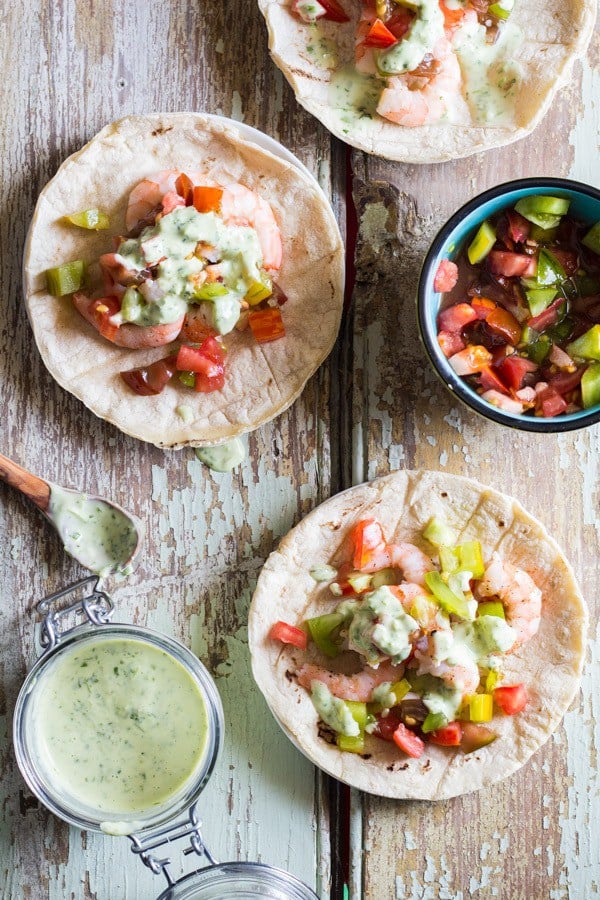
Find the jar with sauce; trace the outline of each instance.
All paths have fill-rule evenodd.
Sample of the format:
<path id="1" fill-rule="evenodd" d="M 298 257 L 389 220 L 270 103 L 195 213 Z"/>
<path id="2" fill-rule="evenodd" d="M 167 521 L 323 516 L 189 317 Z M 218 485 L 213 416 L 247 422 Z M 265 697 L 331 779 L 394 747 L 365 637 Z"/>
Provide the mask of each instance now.
<path id="1" fill-rule="evenodd" d="M 30 789 L 47 808 L 66 822 L 80 828 L 129 837 L 133 850 L 155 874 L 164 873 L 168 886 L 158 900 L 224 900 L 229 897 L 282 900 L 316 900 L 314 892 L 286 872 L 259 863 L 217 863 L 203 843 L 196 803 L 213 770 L 223 739 L 223 709 L 213 678 L 190 650 L 172 638 L 144 627 L 110 622 L 115 608 L 109 596 L 99 589 L 96 577 L 87 578 L 42 600 L 37 609 L 45 615 L 39 640 L 44 651 L 28 674 L 16 701 L 13 735 L 17 763 Z M 170 859 L 156 858 L 154 849 L 182 838 L 190 838 L 186 852 L 207 858 L 208 865 L 175 882 L 169 874 Z M 64 621 L 66 616 L 83 616 L 84 623 L 65 629 Z"/>

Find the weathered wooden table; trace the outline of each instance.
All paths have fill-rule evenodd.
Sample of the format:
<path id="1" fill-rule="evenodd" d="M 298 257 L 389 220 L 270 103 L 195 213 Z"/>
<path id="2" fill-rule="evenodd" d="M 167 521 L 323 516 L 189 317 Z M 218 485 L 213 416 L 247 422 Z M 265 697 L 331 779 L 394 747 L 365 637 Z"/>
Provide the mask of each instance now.
<path id="1" fill-rule="evenodd" d="M 596 765 L 598 656 L 597 624 L 599 427 L 554 438 L 505 431 L 457 406 L 432 375 L 417 337 L 413 302 L 420 263 L 433 233 L 452 210 L 483 189 L 517 175 L 563 175 L 599 185 L 600 89 L 598 35 L 587 60 L 534 135 L 517 145 L 452 164 L 421 168 L 387 163 L 346 149 L 297 105 L 287 84 L 268 58 L 266 32 L 254 0 L 220 3 L 105 0 L 43 0 L 39 5 L 3 4 L 0 255 L 0 385 L 4 452 L 46 478 L 109 496 L 140 514 L 147 526 L 146 554 L 136 575 L 114 592 L 121 618 L 162 630 L 191 645 L 216 677 L 226 710 L 226 746 L 201 803 L 207 841 L 218 858 L 262 860 L 290 870 L 315 887 L 321 897 L 341 897 L 347 879 L 351 900 L 401 898 L 589 898 L 600 893 L 600 853 L 594 829 L 600 817 L 600 795 Z M 249 437 L 247 462 L 230 475 L 211 474 L 190 451 L 164 452 L 126 437 L 94 416 L 53 382 L 39 361 L 21 299 L 21 258 L 25 234 L 37 193 L 63 159 L 109 121 L 131 112 L 184 109 L 223 113 L 263 129 L 297 153 L 329 193 L 343 230 L 355 203 L 358 226 L 354 288 L 337 348 L 290 411 Z M 519 773 L 488 791 L 435 805 L 387 801 L 342 790 L 318 774 L 280 732 L 251 679 L 245 634 L 247 607 L 260 566 L 279 538 L 316 504 L 345 486 L 400 467 L 428 467 L 470 475 L 516 496 L 555 533 L 577 571 L 591 608 L 591 639 L 582 692 L 556 735 Z M 81 898 L 150 900 L 164 887 L 131 856 L 128 841 L 71 830 L 40 807 L 25 788 L 14 762 L 9 730 L 20 681 L 34 657 L 32 606 L 36 600 L 82 575 L 33 506 L 0 484 L 2 541 L 0 659 L 1 764 L 0 891 L 3 900 Z"/>

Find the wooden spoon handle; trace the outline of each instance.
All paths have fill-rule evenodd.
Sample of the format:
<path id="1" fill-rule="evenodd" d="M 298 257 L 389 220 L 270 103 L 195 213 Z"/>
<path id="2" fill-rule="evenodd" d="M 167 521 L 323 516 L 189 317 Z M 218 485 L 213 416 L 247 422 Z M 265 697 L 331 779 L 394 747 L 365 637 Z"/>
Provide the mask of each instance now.
<path id="1" fill-rule="evenodd" d="M 26 496 L 43 511 L 47 512 L 50 496 L 50 485 L 40 478 L 34 475 L 4 455 L 0 454 L 0 478 Z"/>

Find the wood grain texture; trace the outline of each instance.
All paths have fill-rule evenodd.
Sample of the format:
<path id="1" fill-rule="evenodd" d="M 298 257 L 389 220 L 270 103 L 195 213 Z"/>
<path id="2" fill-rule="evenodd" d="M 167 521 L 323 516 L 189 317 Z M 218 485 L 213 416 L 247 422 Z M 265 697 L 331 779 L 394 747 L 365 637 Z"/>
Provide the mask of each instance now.
<path id="1" fill-rule="evenodd" d="M 583 71 L 584 98 L 581 93 L 582 69 L 569 89 L 562 92 L 548 117 L 532 136 L 516 145 L 459 162 L 433 167 L 401 166 L 353 153 L 354 191 L 359 221 L 356 285 L 354 295 L 354 479 L 360 480 L 405 467 L 431 468 L 475 477 L 493 487 L 516 495 L 527 509 L 542 520 L 564 548 L 577 573 L 592 613 L 591 647 L 582 691 L 557 733 L 517 774 L 488 790 L 437 804 L 395 802 L 353 793 L 352 897 L 379 900 L 383 898 L 502 898 L 514 900 L 596 897 L 600 880 L 600 855 L 588 829 L 598 816 L 596 711 L 598 650 L 596 585 L 599 543 L 597 482 L 600 426 L 563 436 L 538 436 L 502 428 L 476 416 L 453 397 L 434 376 L 418 337 L 415 315 L 416 289 L 421 263 L 432 238 L 451 212 L 482 190 L 513 177 L 540 175 L 568 176 L 600 184 L 595 159 L 599 131 L 596 105 L 598 45 L 597 40 Z"/>
<path id="2" fill-rule="evenodd" d="M 0 137 L 0 296 L 0 385 L 4 452 L 47 479 L 111 498 L 143 518 L 148 536 L 140 569 L 123 586 L 113 586 L 118 620 L 135 622 L 170 633 L 195 649 L 215 677 L 225 706 L 226 746 L 201 803 L 206 841 L 218 859 L 261 860 L 287 869 L 327 894 L 329 877 L 326 795 L 321 778 L 281 733 L 251 680 L 245 635 L 246 611 L 260 565 L 281 536 L 332 489 L 339 463 L 331 463 L 330 388 L 336 357 L 311 380 L 300 400 L 284 415 L 247 439 L 249 455 L 239 470 L 227 475 L 210 474 L 190 451 L 166 452 L 134 441 L 98 419 L 54 383 L 41 364 L 21 300 L 21 256 L 27 227 L 38 192 L 64 158 L 110 121 L 130 113 L 160 110 L 203 110 L 241 119 L 268 132 L 293 149 L 330 192 L 331 136 L 295 105 L 287 84 L 268 59 L 266 30 L 253 0 L 221 4 L 183 0 L 177 3 L 127 3 L 123 0 L 43 0 L 34 11 L 7 4 L 3 11 L 4 40 L 0 42 L 0 71 L 4 88 Z M 15 766 L 10 737 L 12 711 L 23 675 L 34 659 L 32 606 L 40 597 L 77 579 L 82 573 L 37 510 L 4 484 L 0 486 L 0 595 L 0 896 L 3 900 L 80 898 L 102 900 L 150 900 L 165 887 L 130 854 L 128 841 L 71 830 L 44 810 L 27 791 Z"/>

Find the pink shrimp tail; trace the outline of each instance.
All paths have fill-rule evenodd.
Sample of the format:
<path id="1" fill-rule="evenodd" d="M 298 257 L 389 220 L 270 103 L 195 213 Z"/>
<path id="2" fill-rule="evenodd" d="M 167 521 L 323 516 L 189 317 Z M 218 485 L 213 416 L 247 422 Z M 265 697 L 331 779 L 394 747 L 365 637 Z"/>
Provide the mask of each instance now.
<path id="1" fill-rule="evenodd" d="M 368 669 L 351 676 L 331 672 L 319 666 L 308 664 L 303 665 L 297 674 L 298 684 L 310 691 L 312 680 L 319 681 L 325 685 L 333 695 L 341 699 L 362 702 L 369 702 L 374 688 L 385 682 L 394 682 L 400 680 L 404 673 L 404 664 L 394 666 L 389 662 L 384 662 L 376 669 Z"/>

